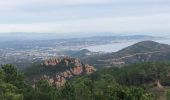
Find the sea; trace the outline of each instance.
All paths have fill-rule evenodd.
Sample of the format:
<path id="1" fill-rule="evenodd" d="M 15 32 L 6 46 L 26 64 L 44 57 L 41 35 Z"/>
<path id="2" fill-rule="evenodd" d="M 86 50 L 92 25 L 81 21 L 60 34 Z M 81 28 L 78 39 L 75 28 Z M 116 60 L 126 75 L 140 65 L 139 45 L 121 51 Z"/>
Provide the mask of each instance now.
<path id="1" fill-rule="evenodd" d="M 116 52 L 122 49 L 132 45 L 141 41 L 135 40 L 131 41 L 121 41 L 113 43 L 106 44 L 100 45 L 89 46 L 82 49 L 87 49 L 93 52 L 109 52 L 107 53 L 112 52 Z M 164 44 L 166 44 L 170 45 L 170 39 L 167 39 L 163 40 L 151 40 L 157 42 Z"/>

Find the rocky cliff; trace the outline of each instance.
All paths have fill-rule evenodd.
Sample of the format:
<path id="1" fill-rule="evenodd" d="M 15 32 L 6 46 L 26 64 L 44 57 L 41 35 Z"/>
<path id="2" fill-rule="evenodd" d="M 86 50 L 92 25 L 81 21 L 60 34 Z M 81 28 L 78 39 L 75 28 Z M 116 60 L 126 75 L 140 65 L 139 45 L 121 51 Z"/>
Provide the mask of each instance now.
<path id="1" fill-rule="evenodd" d="M 45 73 L 42 78 L 46 79 L 51 85 L 54 85 L 58 87 L 59 86 L 63 86 L 66 81 L 67 80 L 75 76 L 91 74 L 97 70 L 92 66 L 91 66 L 88 64 L 84 64 L 78 59 L 66 57 L 64 58 L 52 58 L 45 60 L 43 64 L 42 64 L 46 71 L 46 75 Z"/>

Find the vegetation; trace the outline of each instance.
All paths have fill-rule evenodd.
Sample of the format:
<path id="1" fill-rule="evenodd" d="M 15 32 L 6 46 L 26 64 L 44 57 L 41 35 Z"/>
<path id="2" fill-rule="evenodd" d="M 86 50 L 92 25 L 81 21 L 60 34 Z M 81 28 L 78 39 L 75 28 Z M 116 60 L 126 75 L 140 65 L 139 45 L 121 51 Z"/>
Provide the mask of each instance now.
<path id="1" fill-rule="evenodd" d="M 51 86 L 47 80 L 40 80 L 33 84 L 28 84 L 28 83 L 25 78 L 23 73 L 17 70 L 14 66 L 10 65 L 3 65 L 0 69 L 0 96 L 1 100 L 153 100 L 157 99 L 161 100 L 157 94 L 159 94 L 159 90 L 163 90 L 166 89 L 165 94 L 165 99 L 169 100 L 170 96 L 170 91 L 167 86 L 170 86 L 169 76 L 170 68 L 170 63 L 137 63 L 139 64 L 135 64 L 118 68 L 109 68 L 98 71 L 91 75 L 88 75 L 80 77 L 75 77 L 70 80 L 62 87 L 57 87 Z"/>

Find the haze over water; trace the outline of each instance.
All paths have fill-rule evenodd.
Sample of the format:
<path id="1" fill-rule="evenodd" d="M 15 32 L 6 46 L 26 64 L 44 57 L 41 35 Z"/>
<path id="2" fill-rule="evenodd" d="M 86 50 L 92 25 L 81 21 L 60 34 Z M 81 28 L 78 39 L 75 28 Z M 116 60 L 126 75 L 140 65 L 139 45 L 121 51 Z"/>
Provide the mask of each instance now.
<path id="1" fill-rule="evenodd" d="M 120 40 L 120 42 L 108 44 L 100 45 L 86 47 L 85 49 L 87 49 L 94 52 L 115 52 L 127 47 L 134 44 L 138 42 L 141 42 L 139 41 L 128 41 L 124 42 L 126 41 L 121 42 Z M 165 44 L 169 44 L 170 46 L 170 40 L 168 39 L 164 39 L 166 40 L 153 40 L 153 41 Z"/>

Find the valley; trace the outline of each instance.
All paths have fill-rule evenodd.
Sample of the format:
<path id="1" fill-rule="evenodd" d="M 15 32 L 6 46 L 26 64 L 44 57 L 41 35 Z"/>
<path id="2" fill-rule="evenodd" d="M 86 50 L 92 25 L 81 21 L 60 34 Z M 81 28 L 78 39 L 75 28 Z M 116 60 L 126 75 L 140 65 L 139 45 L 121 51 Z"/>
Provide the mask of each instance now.
<path id="1" fill-rule="evenodd" d="M 170 0 L 1 0 L 0 3 L 0 100 L 170 100 Z"/>

